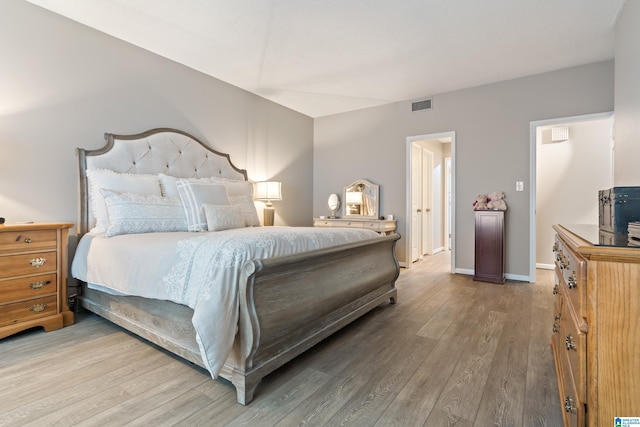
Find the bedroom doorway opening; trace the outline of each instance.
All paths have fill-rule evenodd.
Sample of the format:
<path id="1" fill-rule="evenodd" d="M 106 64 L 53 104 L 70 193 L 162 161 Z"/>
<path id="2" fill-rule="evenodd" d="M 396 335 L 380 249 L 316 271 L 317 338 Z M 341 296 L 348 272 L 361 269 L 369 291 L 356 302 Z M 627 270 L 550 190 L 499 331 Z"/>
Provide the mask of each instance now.
<path id="1" fill-rule="evenodd" d="M 598 224 L 598 190 L 613 187 L 613 152 L 614 148 L 613 127 L 613 112 L 608 112 L 570 117 L 530 122 L 531 172 L 530 268 L 529 281 L 534 282 L 536 278 L 536 269 L 554 269 L 553 252 L 549 249 L 553 246 L 555 233 L 551 226 L 555 224 Z"/>
<path id="2" fill-rule="evenodd" d="M 419 135 L 407 137 L 407 158 L 406 229 L 404 234 L 407 238 L 405 250 L 406 260 L 404 267 L 408 268 L 425 257 L 450 250 L 451 272 L 455 272 L 455 206 L 454 163 L 455 131 L 442 133 Z"/>

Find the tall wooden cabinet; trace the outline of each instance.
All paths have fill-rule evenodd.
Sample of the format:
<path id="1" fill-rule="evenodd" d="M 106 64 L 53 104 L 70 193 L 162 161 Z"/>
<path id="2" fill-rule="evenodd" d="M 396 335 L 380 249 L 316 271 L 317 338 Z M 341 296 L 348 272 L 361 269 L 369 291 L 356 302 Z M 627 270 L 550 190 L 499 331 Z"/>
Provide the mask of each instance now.
<path id="1" fill-rule="evenodd" d="M 599 246 L 597 227 L 578 226 L 566 227 L 555 225 L 556 237 L 553 249 L 555 256 L 556 284 L 554 290 L 556 294 L 551 345 L 553 350 L 565 426 L 614 426 L 614 417 L 640 417 L 640 248 Z"/>
<path id="2" fill-rule="evenodd" d="M 505 283 L 504 262 L 504 244 L 505 240 L 504 227 L 504 211 L 489 210 L 485 211 L 475 211 L 475 253 L 474 280 L 495 283 Z"/>

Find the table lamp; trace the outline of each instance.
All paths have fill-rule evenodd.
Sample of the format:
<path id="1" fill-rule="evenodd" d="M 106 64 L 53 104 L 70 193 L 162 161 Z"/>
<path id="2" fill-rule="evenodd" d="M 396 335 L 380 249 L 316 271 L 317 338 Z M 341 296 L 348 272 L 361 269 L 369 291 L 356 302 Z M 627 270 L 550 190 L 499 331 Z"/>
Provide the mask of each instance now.
<path id="1" fill-rule="evenodd" d="M 274 226 L 274 217 L 275 211 L 271 202 L 274 201 L 278 201 L 282 200 L 281 187 L 281 182 L 275 181 L 261 181 L 256 183 L 256 194 L 255 199 L 258 200 L 265 201 L 266 205 L 263 212 L 264 218 L 263 222 L 265 226 Z"/>

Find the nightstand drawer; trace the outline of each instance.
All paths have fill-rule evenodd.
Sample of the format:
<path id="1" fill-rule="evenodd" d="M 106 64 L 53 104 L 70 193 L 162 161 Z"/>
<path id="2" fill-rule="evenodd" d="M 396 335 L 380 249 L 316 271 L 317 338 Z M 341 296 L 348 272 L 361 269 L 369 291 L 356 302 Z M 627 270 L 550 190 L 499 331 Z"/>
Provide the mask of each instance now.
<path id="1" fill-rule="evenodd" d="M 14 231 L 0 233 L 0 253 L 32 251 L 39 251 L 49 249 L 56 249 L 57 238 L 57 231 L 53 229 L 51 230 L 36 230 Z"/>
<path id="2" fill-rule="evenodd" d="M 13 301 L 37 297 L 48 294 L 55 294 L 57 291 L 57 274 L 51 274 L 41 275 L 8 280 L 4 280 L 0 281 L 0 303 L 7 303 Z"/>
<path id="3" fill-rule="evenodd" d="M 52 295 L 50 296 L 17 302 L 0 306 L 0 326 L 10 325 L 28 320 L 57 314 L 57 295 Z"/>
<path id="4" fill-rule="evenodd" d="M 57 270 L 57 254 L 54 250 L 49 252 L 42 252 L 5 256 L 0 256 L 0 278 L 6 278 L 24 275 L 48 273 L 55 273 Z"/>

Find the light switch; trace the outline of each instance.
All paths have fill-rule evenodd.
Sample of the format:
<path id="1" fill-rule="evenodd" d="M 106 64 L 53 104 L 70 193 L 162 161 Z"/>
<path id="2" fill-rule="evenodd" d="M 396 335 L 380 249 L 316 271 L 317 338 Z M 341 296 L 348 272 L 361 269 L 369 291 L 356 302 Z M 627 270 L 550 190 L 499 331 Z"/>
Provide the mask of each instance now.
<path id="1" fill-rule="evenodd" d="M 524 185 L 523 181 L 517 181 L 516 184 L 516 191 L 523 191 L 524 189 Z"/>

